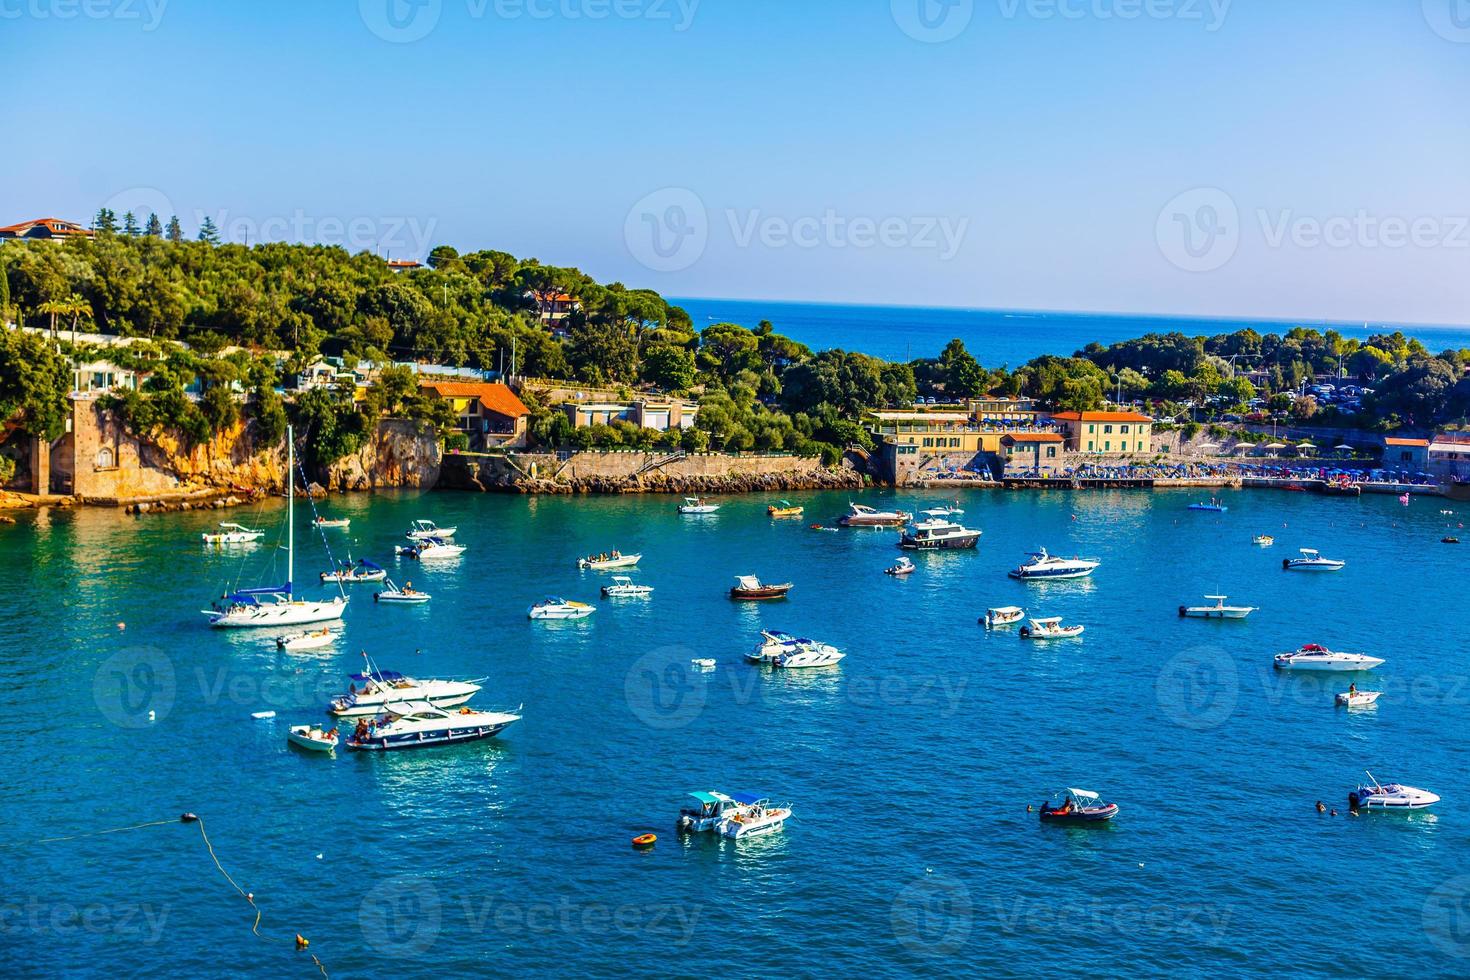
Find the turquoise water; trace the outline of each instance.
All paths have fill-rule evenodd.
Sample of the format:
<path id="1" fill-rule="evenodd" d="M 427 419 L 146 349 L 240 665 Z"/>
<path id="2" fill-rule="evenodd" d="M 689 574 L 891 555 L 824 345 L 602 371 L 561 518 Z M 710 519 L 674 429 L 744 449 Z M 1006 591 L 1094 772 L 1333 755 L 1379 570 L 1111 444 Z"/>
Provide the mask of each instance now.
<path id="1" fill-rule="evenodd" d="M 215 513 L 134 519 L 99 510 L 29 513 L 1 531 L 0 660 L 12 682 L 5 846 L 0 848 L 0 960 L 11 974 L 320 975 L 286 940 L 302 932 L 332 977 L 510 974 L 1028 974 L 1082 962 L 1104 974 L 1177 971 L 1346 975 L 1352 955 L 1377 949 L 1420 975 L 1464 975 L 1470 962 L 1466 717 L 1470 680 L 1462 641 L 1463 552 L 1442 544 L 1445 502 L 1235 492 L 1226 515 L 1187 513 L 1188 494 L 966 492 L 967 522 L 985 531 L 978 553 L 916 555 L 921 571 L 906 581 L 881 574 L 898 554 L 890 531 L 813 532 L 805 525 L 844 508 L 845 495 L 799 494 L 807 520 L 770 522 L 762 497 L 730 498 L 714 518 L 679 518 L 667 497 L 539 498 L 450 494 L 357 496 L 329 502 L 354 525 L 327 540 L 382 559 L 415 516 L 458 524 L 469 555 L 455 567 L 394 572 L 435 595 L 427 609 L 381 608 L 357 585 L 340 647 L 320 655 L 281 655 L 257 634 L 211 632 L 196 611 L 231 582 L 263 583 L 280 557 L 268 544 L 239 558 L 197 543 Z M 366 647 L 389 670 L 489 678 L 477 704 L 524 709 L 524 719 L 494 741 L 414 753 L 305 755 L 285 746 L 285 725 L 313 719 Z M 672 832 L 684 791 L 759 791 L 796 808 L 785 833 L 741 845 Z M 1331 705 L 1332 685 L 1272 676 L 1270 655 L 1312 641 L 1386 657 L 1387 665 L 1360 686 L 1387 691 L 1376 710 L 1347 713 Z M 740 661 L 761 625 L 809 633 L 849 651 L 839 668 L 779 675 Z M 1341 808 L 1365 768 L 1442 794 L 1432 813 L 1318 817 L 1316 799 Z M 1091 831 L 1041 827 L 1025 807 L 1068 785 L 1100 791 L 1123 808 L 1113 826 Z M 1084 639 L 1042 646 L 976 625 L 986 607 L 1005 603 L 1087 624 Z M 602 575 L 575 570 L 577 555 L 614 548 L 646 554 L 636 578 L 657 588 L 648 602 L 597 600 Z M 1025 585 L 1004 576 L 1035 545 L 1104 560 L 1090 581 Z M 251 910 L 212 866 L 196 828 L 177 823 L 72 841 L 38 840 L 171 818 L 198 812 L 226 870 L 258 900 L 266 942 L 251 936 Z M 1244 624 L 1179 620 L 1175 607 L 1217 591 L 1263 609 Z M 529 623 L 525 606 L 550 592 L 598 603 L 598 614 L 582 623 Z M 784 604 L 732 604 L 724 592 L 741 572 L 797 583 Z M 1284 574 L 1280 559 L 1301 545 L 1350 562 L 1339 576 Z M 281 504 L 231 518 L 277 527 Z M 649 830 L 661 837 L 652 852 L 633 852 L 628 839 Z M 323 563 L 317 541 L 297 577 L 310 580 Z M 716 657 L 716 671 L 691 673 L 691 657 Z M 1274 550 L 1250 545 L 1257 532 L 1276 534 Z M 936 497 L 897 495 L 910 508 Z"/>
<path id="2" fill-rule="evenodd" d="M 778 331 L 817 350 L 837 347 L 899 361 L 937 356 L 950 340 L 958 336 L 986 367 L 1016 367 L 1041 354 L 1071 355 L 1094 341 L 1107 345 L 1151 333 L 1178 331 L 1194 336 L 1211 336 L 1251 327 L 1262 333 L 1282 334 L 1296 326 L 1336 330 L 1345 337 L 1361 339 L 1398 330 L 1420 339 L 1431 352 L 1470 348 L 1470 328 L 1463 327 L 1263 320 L 1244 318 L 1202 318 L 1115 314 L 853 305 L 751 300 L 693 298 L 669 300 L 689 311 L 697 330 L 716 322 L 734 322 L 753 328 L 762 320 L 770 320 Z"/>

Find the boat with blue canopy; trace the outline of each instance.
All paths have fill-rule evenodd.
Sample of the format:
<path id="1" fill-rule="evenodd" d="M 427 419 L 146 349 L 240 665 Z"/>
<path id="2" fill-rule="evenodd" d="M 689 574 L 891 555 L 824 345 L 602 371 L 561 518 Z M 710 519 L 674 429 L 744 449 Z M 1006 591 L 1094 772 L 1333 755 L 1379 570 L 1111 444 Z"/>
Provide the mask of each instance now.
<path id="1" fill-rule="evenodd" d="M 385 581 L 388 577 L 387 571 L 380 566 L 366 559 L 360 559 L 354 563 L 350 558 L 339 563 L 337 569 L 331 572 L 320 573 L 321 582 L 361 583 Z"/>

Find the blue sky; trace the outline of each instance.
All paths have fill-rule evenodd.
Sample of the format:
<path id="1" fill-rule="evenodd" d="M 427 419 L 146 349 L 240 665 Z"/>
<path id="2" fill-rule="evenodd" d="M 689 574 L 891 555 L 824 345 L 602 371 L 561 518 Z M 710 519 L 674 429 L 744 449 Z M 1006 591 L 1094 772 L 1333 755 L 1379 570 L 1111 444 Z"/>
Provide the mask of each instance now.
<path id="1" fill-rule="evenodd" d="M 0 115 L 13 138 L 0 158 L 0 218 L 89 217 L 101 205 L 175 210 L 190 231 L 208 213 L 233 237 L 327 240 L 418 258 L 433 244 L 498 248 L 674 295 L 1440 323 L 1470 323 L 1470 5 L 1461 0 L 444 0 L 265 0 L 228 4 L 188 0 L 0 0 L 0 49 L 12 87 Z"/>

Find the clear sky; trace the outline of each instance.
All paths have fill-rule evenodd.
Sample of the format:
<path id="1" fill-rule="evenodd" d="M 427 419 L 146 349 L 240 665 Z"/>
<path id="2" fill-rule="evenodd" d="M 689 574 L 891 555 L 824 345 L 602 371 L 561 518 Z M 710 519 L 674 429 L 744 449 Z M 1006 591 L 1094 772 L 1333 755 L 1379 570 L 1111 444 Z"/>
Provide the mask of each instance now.
<path id="1" fill-rule="evenodd" d="M 325 240 L 419 258 L 435 243 L 497 248 L 673 295 L 1441 323 L 1470 321 L 1470 12 L 1459 0 L 269 0 L 0 0 L 0 53 L 6 70 L 0 220 L 47 216 L 87 220 L 101 205 L 177 211 L 189 233 L 209 213 L 232 238 Z"/>

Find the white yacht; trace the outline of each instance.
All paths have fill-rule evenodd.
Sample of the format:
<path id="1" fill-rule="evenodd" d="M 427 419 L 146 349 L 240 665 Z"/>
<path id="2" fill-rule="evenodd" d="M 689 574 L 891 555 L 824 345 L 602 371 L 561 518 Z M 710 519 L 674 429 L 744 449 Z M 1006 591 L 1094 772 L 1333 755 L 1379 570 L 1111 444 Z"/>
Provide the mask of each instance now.
<path id="1" fill-rule="evenodd" d="M 1238 606 L 1230 606 L 1224 605 L 1229 596 L 1219 595 L 1206 595 L 1205 599 L 1214 601 L 1213 605 L 1197 606 L 1179 606 L 1179 617 L 1192 618 L 1215 619 L 1245 619 L 1253 612 L 1258 611 L 1258 607 Z"/>
<path id="2" fill-rule="evenodd" d="M 333 699 L 329 707 L 330 714 L 339 717 L 362 717 L 377 714 L 388 704 L 406 701 L 423 701 L 442 708 L 456 707 L 465 703 L 481 690 L 480 681 L 420 680 L 392 671 L 371 670 L 350 676 L 351 682 L 348 693 Z"/>
<path id="3" fill-rule="evenodd" d="M 1292 559 L 1283 559 L 1282 566 L 1284 570 L 1290 570 L 1320 572 L 1332 572 L 1341 570 L 1347 565 L 1345 561 L 1324 558 L 1316 549 L 1301 548 L 1300 551 L 1301 557 Z"/>
<path id="4" fill-rule="evenodd" d="M 779 658 L 785 655 L 808 651 L 827 657 L 834 657 L 833 663 L 842 658 L 843 654 L 831 645 L 776 630 L 762 630 L 761 639 L 750 652 L 745 655 L 747 661 L 758 664 L 776 664 Z"/>
<path id="5" fill-rule="evenodd" d="M 1072 579 L 1090 576 L 1102 563 L 1097 560 L 1077 558 L 1063 558 L 1052 556 L 1043 548 L 1032 554 L 1027 562 L 1009 572 L 1010 577 L 1023 580 L 1042 579 Z"/>
<path id="6" fill-rule="evenodd" d="M 556 597 L 550 597 L 531 606 L 528 610 L 528 618 L 535 620 L 575 620 L 587 617 L 596 612 L 596 606 Z"/>
<path id="7" fill-rule="evenodd" d="M 901 538 L 898 547 L 907 550 L 962 550 L 975 548 L 981 535 L 981 531 L 968 529 L 945 518 L 933 518 L 913 524 Z"/>
<path id="8" fill-rule="evenodd" d="M 601 588 L 601 595 L 607 598 L 640 598 L 650 596 L 654 590 L 651 586 L 637 584 L 628 576 L 619 575 L 614 577 L 610 585 L 606 585 Z"/>
<path id="9" fill-rule="evenodd" d="M 251 529 L 236 523 L 224 522 L 218 524 L 221 530 L 217 532 L 205 532 L 201 536 L 205 544 L 227 544 L 250 543 L 258 540 L 266 534 L 263 530 Z"/>
<path id="10" fill-rule="evenodd" d="M 395 702 L 386 706 L 382 717 L 372 720 L 360 719 L 353 734 L 347 740 L 348 748 L 361 751 L 384 751 L 417 748 L 479 740 L 497 735 L 512 723 L 521 720 L 519 714 L 479 711 L 468 708 L 449 711 L 427 702 Z"/>
<path id="11" fill-rule="evenodd" d="M 1274 668 L 1279 669 L 1326 671 L 1361 671 L 1370 670 L 1383 664 L 1385 660 L 1363 654 L 1334 652 L 1318 644 L 1308 644 L 1295 651 L 1274 656 Z"/>
<path id="12" fill-rule="evenodd" d="M 432 539 L 446 539 L 454 537 L 457 532 L 457 527 L 438 527 L 434 521 L 425 519 L 420 519 L 412 522 L 406 536 L 410 540 L 418 541 Z"/>
<path id="13" fill-rule="evenodd" d="M 439 538 L 425 538 L 417 540 L 414 545 L 407 547 L 398 547 L 394 550 L 398 555 L 424 561 L 430 561 L 456 558 L 462 555 L 467 549 L 463 546 L 456 545 Z"/>
<path id="14" fill-rule="evenodd" d="M 836 665 L 847 655 L 828 644 L 811 644 L 786 650 L 776 656 L 772 664 L 777 668 L 788 669 L 826 667 Z"/>
<path id="15" fill-rule="evenodd" d="M 210 610 L 200 610 L 209 620 L 209 626 L 217 628 L 257 628 L 295 626 L 342 620 L 347 604 L 347 596 L 339 590 L 339 595 L 326 600 L 301 600 L 294 596 L 294 431 L 287 426 L 288 461 L 286 473 L 287 493 L 287 553 L 286 580 L 284 585 L 240 590 L 226 596 Z"/>
<path id="16" fill-rule="evenodd" d="M 1427 808 L 1440 801 L 1440 797 L 1426 790 L 1397 783 L 1381 784 L 1368 772 L 1369 782 L 1360 786 L 1349 794 L 1349 807 L 1355 811 L 1364 809 L 1371 810 L 1404 811 Z"/>
<path id="17" fill-rule="evenodd" d="M 837 522 L 844 527 L 899 527 L 908 523 L 912 518 L 911 514 L 901 511 L 881 511 L 869 506 L 850 502 L 848 513 Z"/>
<path id="18" fill-rule="evenodd" d="M 683 503 L 678 508 L 678 513 L 682 515 L 703 515 L 712 514 L 718 511 L 720 505 L 710 504 L 705 498 L 685 497 Z"/>

